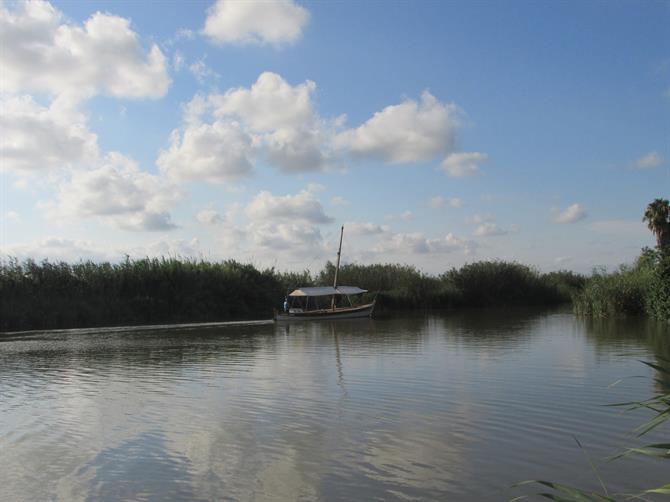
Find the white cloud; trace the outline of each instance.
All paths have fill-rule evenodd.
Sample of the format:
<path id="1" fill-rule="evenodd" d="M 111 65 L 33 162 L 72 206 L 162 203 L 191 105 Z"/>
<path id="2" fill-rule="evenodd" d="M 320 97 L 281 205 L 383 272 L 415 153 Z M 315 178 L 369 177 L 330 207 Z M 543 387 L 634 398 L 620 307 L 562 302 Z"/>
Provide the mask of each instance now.
<path id="1" fill-rule="evenodd" d="M 139 41 L 138 35 L 132 30 L 128 19 L 99 12 L 95 13 L 82 25 L 65 22 L 61 13 L 48 2 L 22 2 L 12 11 L 0 3 L 0 65 L 2 69 L 1 90 L 5 92 L 44 92 L 54 95 L 66 93 L 81 99 L 97 94 L 129 98 L 158 98 L 164 96 L 170 84 L 165 57 L 155 43 L 146 54 Z"/>
<path id="2" fill-rule="evenodd" d="M 218 118 L 231 115 L 241 118 L 254 132 L 271 132 L 278 129 L 291 128 L 299 128 L 315 119 L 314 111 L 311 97 L 316 88 L 316 84 L 309 80 L 293 87 L 279 75 L 271 72 L 263 72 L 249 89 L 239 88 L 231 89 L 224 94 L 211 96 L 210 99 L 214 107 L 214 115 Z"/>
<path id="3" fill-rule="evenodd" d="M 489 214 L 483 214 L 485 215 L 478 214 L 474 214 L 474 215 L 466 219 L 466 222 L 472 224 L 481 224 L 487 222 L 493 222 L 495 221 L 495 217 L 493 215 Z"/>
<path id="4" fill-rule="evenodd" d="M 554 209 L 554 222 L 559 224 L 574 223 L 583 219 L 586 218 L 587 214 L 583 206 L 577 203 L 575 203 L 562 210 Z"/>
<path id="5" fill-rule="evenodd" d="M 453 177 L 462 177 L 474 175 L 479 171 L 479 165 L 488 159 L 488 155 L 483 153 L 475 152 L 464 152 L 462 153 L 453 153 L 447 156 L 442 162 L 441 167 L 447 174 Z"/>
<path id="6" fill-rule="evenodd" d="M 295 221 L 290 223 L 254 222 L 248 226 L 248 235 L 257 246 L 275 252 L 278 250 L 287 251 L 296 255 L 308 255 L 321 252 L 322 238 L 319 228 L 310 223 L 302 221 Z"/>
<path id="7" fill-rule="evenodd" d="M 214 209 L 205 209 L 198 212 L 196 216 L 197 221 L 204 224 L 213 225 L 221 224 L 225 221 L 223 217 Z"/>
<path id="8" fill-rule="evenodd" d="M 476 214 L 466 219 L 466 222 L 470 224 L 477 225 L 473 233 L 474 236 L 483 237 L 500 236 L 519 231 L 518 225 L 511 225 L 506 228 L 499 226 L 495 221 L 496 219 L 494 215 L 490 214 Z"/>
<path id="9" fill-rule="evenodd" d="M 444 155 L 453 148 L 456 132 L 460 125 L 462 112 L 455 104 L 443 104 L 425 90 L 419 102 L 412 100 L 407 100 L 400 104 L 389 106 L 378 112 L 360 127 L 342 132 L 337 136 L 337 143 L 340 147 L 349 149 L 355 155 L 375 157 L 390 163 L 406 163 L 428 161 L 439 155 Z"/>
<path id="10" fill-rule="evenodd" d="M 305 9 L 291 0 L 275 0 L 271 2 L 219 0 L 208 10 L 203 32 L 215 42 L 221 44 L 231 43 L 240 44 L 268 44 L 277 46 L 282 44 L 295 42 L 301 37 L 303 30 L 309 19 L 309 12 Z"/>
<path id="11" fill-rule="evenodd" d="M 316 86 L 311 80 L 293 87 L 277 74 L 266 72 L 259 76 L 257 80 L 249 89 L 235 88 L 223 94 L 197 95 L 184 107 L 184 125 L 181 130 L 173 130 L 170 150 L 160 152 L 158 163 L 162 170 L 179 179 L 196 179 L 212 181 L 233 181 L 251 174 L 254 164 L 263 158 L 272 165 L 288 172 L 323 170 L 336 165 L 336 156 L 330 144 L 331 130 L 336 125 L 323 120 L 314 112 L 311 96 Z"/>
<path id="12" fill-rule="evenodd" d="M 136 247 L 130 250 L 127 254 L 134 258 L 139 259 L 147 257 L 173 257 L 198 258 L 203 256 L 199 241 L 196 237 L 189 240 L 179 239 L 174 239 L 168 240 L 164 239 L 148 244 L 150 245 Z"/>
<path id="13" fill-rule="evenodd" d="M 206 56 L 203 56 L 187 67 L 191 73 L 196 79 L 200 84 L 204 84 L 207 80 L 211 78 L 216 79 L 221 76 L 206 64 Z"/>
<path id="14" fill-rule="evenodd" d="M 328 137 L 318 129 L 310 130 L 291 129 L 287 128 L 278 130 L 271 134 L 266 136 L 266 155 L 269 162 L 287 172 L 322 171 L 334 166 L 335 162 L 333 153 L 327 147 Z"/>
<path id="15" fill-rule="evenodd" d="M 98 155 L 97 136 L 87 129 L 86 117 L 75 109 L 70 101 L 63 99 L 57 99 L 48 107 L 41 106 L 31 96 L 0 97 L 0 135 L 3 139 L 0 143 L 0 170 L 10 170 L 25 174 L 33 172 L 42 172 L 55 168 L 91 165 L 96 161 Z"/>
<path id="16" fill-rule="evenodd" d="M 400 216 L 401 219 L 405 221 L 411 221 L 414 219 L 414 215 L 412 211 L 408 210 L 405 210 Z"/>
<path id="17" fill-rule="evenodd" d="M 484 222 L 477 227 L 472 235 L 479 236 L 496 236 L 505 235 L 510 232 L 500 227 L 495 223 L 491 222 Z"/>
<path id="18" fill-rule="evenodd" d="M 344 224 L 346 234 L 365 236 L 363 235 L 377 235 L 385 233 L 390 232 L 390 227 L 386 225 L 380 225 L 368 222 L 367 223 L 359 222 L 348 222 Z"/>
<path id="19" fill-rule="evenodd" d="M 325 214 L 322 204 L 317 200 L 312 192 L 304 190 L 295 195 L 276 196 L 267 191 L 260 192 L 249 204 L 246 209 L 247 216 L 252 220 L 258 222 L 276 221 L 287 222 L 300 221 L 315 224 L 330 223 L 334 220 Z"/>
<path id="20" fill-rule="evenodd" d="M 638 159 L 633 163 L 633 167 L 640 170 L 647 169 L 653 169 L 663 164 L 664 160 L 661 155 L 656 152 L 657 151 L 653 151 Z"/>
<path id="21" fill-rule="evenodd" d="M 53 217 L 102 218 L 123 229 L 155 231 L 172 229 L 176 227 L 171 221 L 168 210 L 181 196 L 180 191 L 159 177 L 139 170 L 135 162 L 117 153 L 109 153 L 100 167 L 84 171 L 75 171 L 69 180 L 60 184 L 56 200 L 41 205 Z"/>
<path id="22" fill-rule="evenodd" d="M 448 202 L 448 205 L 453 208 L 460 208 L 464 205 L 462 199 L 454 197 L 447 199 L 441 196 L 437 196 L 430 199 L 429 204 L 433 209 L 437 209 L 442 208 L 445 204 L 445 202 Z"/>
<path id="23" fill-rule="evenodd" d="M 183 55 L 180 51 L 175 51 L 172 58 L 172 67 L 174 71 L 179 72 L 183 68 L 185 63 L 185 59 Z"/>
<path id="24" fill-rule="evenodd" d="M 251 160 L 253 154 L 252 139 L 237 123 L 216 121 L 212 124 L 197 124 L 188 126 L 184 131 L 174 130 L 171 135 L 169 149 L 161 151 L 157 160 L 157 164 L 163 173 L 175 180 L 205 180 L 219 183 L 238 180 L 251 174 L 253 167 Z"/>
<path id="25" fill-rule="evenodd" d="M 470 255 L 476 249 L 476 243 L 460 238 L 451 233 L 449 233 L 443 237 L 430 239 L 425 237 L 422 233 L 385 233 L 380 241 L 373 251 L 384 254 L 388 253 L 393 254 L 417 254 L 440 253 L 448 253 L 460 250 Z"/>
<path id="26" fill-rule="evenodd" d="M 89 241 L 74 239 L 67 239 L 56 237 L 47 237 L 36 241 L 22 244 L 0 245 L 0 261 L 5 257 L 14 257 L 22 260 L 30 258 L 36 260 L 48 259 L 52 261 L 60 261 L 75 262 L 81 260 L 103 261 L 115 259 L 122 257 L 116 253 L 110 253 L 109 249 L 103 248 L 96 245 Z"/>
<path id="27" fill-rule="evenodd" d="M 81 260 L 118 262 L 128 256 L 137 259 L 152 257 L 175 256 L 196 258 L 203 256 L 198 239 L 194 238 L 189 241 L 181 239 L 168 240 L 164 239 L 142 246 L 116 248 L 86 240 L 55 237 L 47 237 L 30 243 L 0 246 L 0 262 L 4 256 L 15 257 L 21 260 L 29 258 L 37 260 L 48 259 L 52 261 L 64 261 L 72 263 Z"/>

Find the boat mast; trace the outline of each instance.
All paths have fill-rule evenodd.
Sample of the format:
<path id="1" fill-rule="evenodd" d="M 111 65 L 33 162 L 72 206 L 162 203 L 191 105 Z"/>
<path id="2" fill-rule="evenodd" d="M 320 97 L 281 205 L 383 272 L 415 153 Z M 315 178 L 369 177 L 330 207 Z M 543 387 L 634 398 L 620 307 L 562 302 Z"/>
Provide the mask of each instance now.
<path id="1" fill-rule="evenodd" d="M 334 283 L 333 288 L 336 289 L 337 287 L 337 282 L 340 263 L 341 250 L 342 244 L 344 226 L 342 225 L 341 229 L 341 233 L 339 246 L 337 256 L 336 268 L 334 278 Z M 335 295 L 333 295 L 331 306 L 334 311 L 335 308 Z"/>

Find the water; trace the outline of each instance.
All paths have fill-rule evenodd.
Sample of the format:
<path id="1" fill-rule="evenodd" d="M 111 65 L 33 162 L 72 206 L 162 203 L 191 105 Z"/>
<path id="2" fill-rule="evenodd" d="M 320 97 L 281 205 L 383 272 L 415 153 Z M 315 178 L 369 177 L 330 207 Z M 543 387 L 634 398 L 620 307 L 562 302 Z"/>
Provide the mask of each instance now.
<path id="1" fill-rule="evenodd" d="M 597 490 L 599 482 L 572 436 L 577 436 L 597 465 L 609 491 L 628 492 L 669 482 L 667 463 L 628 458 L 607 463 L 602 460 L 622 447 L 643 444 L 630 433 L 650 415 L 629 413 L 600 405 L 650 396 L 654 391 L 654 372 L 636 360 L 670 355 L 670 329 L 644 320 L 588 322 L 563 312 L 478 311 L 469 313 L 416 315 L 385 319 L 279 325 L 267 324 L 120 332 L 58 332 L 0 336 L 0 497 L 3 501 L 80 500 L 505 500 L 525 492 L 509 486 L 524 479 L 550 479 Z M 636 374 L 647 378 L 628 378 L 612 387 L 611 383 Z M 647 443 L 661 438 L 658 432 L 644 439 Z"/>

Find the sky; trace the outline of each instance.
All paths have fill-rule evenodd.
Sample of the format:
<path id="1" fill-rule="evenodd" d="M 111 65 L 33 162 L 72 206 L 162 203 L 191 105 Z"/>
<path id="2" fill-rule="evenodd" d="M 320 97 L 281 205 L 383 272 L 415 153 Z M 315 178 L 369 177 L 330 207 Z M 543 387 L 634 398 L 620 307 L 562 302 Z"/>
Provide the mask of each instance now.
<path id="1" fill-rule="evenodd" d="M 444 2 L 170 1 L 0 2 L 0 256 L 24 259 L 117 261 L 126 257 L 173 256 L 212 260 L 232 259 L 281 270 L 317 270 L 336 256 L 340 226 L 344 225 L 343 263 L 407 263 L 433 275 L 477 260 L 515 260 L 545 271 L 568 269 L 583 272 L 630 262 L 655 239 L 642 221 L 645 206 L 654 199 L 670 197 L 670 2 Z"/>

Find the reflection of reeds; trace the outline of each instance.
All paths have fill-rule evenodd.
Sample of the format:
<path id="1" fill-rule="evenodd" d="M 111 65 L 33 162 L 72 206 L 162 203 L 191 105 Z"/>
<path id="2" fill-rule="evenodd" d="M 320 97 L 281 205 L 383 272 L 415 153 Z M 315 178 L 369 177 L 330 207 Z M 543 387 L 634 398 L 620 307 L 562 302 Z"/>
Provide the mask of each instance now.
<path id="1" fill-rule="evenodd" d="M 309 271 L 280 273 L 272 269 L 259 270 L 252 265 L 230 260 L 218 263 L 176 258 L 146 259 L 128 260 L 116 264 L 83 262 L 77 264 L 8 260 L 0 264 L 0 330 L 38 329 L 167 323 L 205 322 L 269 317 L 272 306 L 279 307 L 287 291 L 296 287 L 332 283 L 334 267 L 330 262 L 314 277 Z M 410 266 L 394 264 L 364 265 L 344 265 L 340 271 L 340 283 L 360 286 L 370 291 L 367 301 L 379 291 L 378 308 L 384 310 L 407 308 L 442 308 L 468 306 L 547 305 L 568 301 L 571 290 L 580 286 L 584 278 L 568 272 L 544 274 L 521 264 L 505 262 L 477 262 L 435 277 L 427 275 Z"/>
<path id="2" fill-rule="evenodd" d="M 650 398 L 646 400 L 614 404 L 609 406 L 623 407 L 628 411 L 644 409 L 653 412 L 653 417 L 636 429 L 637 436 L 643 436 L 670 420 L 670 360 L 657 356 L 659 364 L 641 361 L 658 372 L 658 376 L 655 382 L 659 390 Z M 587 491 L 563 484 L 540 480 L 525 481 L 515 486 L 538 484 L 552 491 L 538 494 L 548 499 L 567 502 L 603 501 L 632 500 L 630 499 L 645 500 L 644 496 L 650 494 L 659 494 L 670 495 L 670 483 L 657 487 L 643 490 L 638 494 L 621 494 L 619 499 L 608 493 L 605 483 L 601 479 L 595 467 L 589 457 L 589 462 L 602 487 L 602 492 Z M 649 457 L 666 461 L 670 460 L 670 442 L 665 442 L 645 445 L 641 447 L 628 448 L 609 460 L 616 460 L 625 456 L 638 456 Z M 526 497 L 521 496 L 512 500 L 520 500 Z M 582 448 L 581 444 L 577 441 L 578 446 Z"/>

